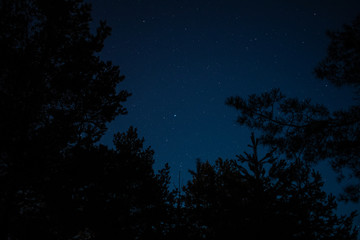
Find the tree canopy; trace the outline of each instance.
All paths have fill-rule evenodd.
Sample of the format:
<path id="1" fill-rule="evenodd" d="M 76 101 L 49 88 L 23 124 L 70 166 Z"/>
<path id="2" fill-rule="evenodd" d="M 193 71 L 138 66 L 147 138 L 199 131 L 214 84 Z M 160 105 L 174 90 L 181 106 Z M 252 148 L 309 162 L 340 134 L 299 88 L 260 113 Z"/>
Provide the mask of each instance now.
<path id="1" fill-rule="evenodd" d="M 311 103 L 310 99 L 303 100 L 287 97 L 277 89 L 258 95 L 252 94 L 248 98 L 238 97 L 231 97 L 227 99 L 226 104 L 235 108 L 241 112 L 237 120 L 240 124 L 262 131 L 261 142 L 266 145 L 276 147 L 278 152 L 285 155 L 290 159 L 300 159 L 309 163 L 313 163 L 322 160 L 329 160 L 332 167 L 338 174 L 338 179 L 341 180 L 345 177 L 349 177 L 353 183 L 348 185 L 344 190 L 343 199 L 358 202 L 360 197 L 360 107 L 357 103 L 347 109 L 343 109 L 332 112 L 323 105 Z M 315 73 L 319 78 L 328 80 L 339 87 L 347 85 L 356 90 L 354 95 L 359 96 L 360 72 L 360 17 L 359 15 L 351 25 L 345 25 L 341 31 L 329 31 L 328 35 L 331 41 L 326 58 L 315 68 Z M 349 170 L 350 174 L 343 174 L 343 170 Z"/>
<path id="2" fill-rule="evenodd" d="M 107 124 L 117 116 L 127 113 L 124 103 L 131 94 L 119 87 L 124 78 L 119 71 L 119 67 L 101 59 L 99 55 L 111 30 L 103 21 L 93 33 L 90 28 L 91 16 L 91 6 L 82 0 L 2 0 L 0 4 L 0 143 L 0 213 L 2 229 L 0 239 L 36 239 L 220 239 L 238 236 L 247 239 L 273 238 L 282 239 L 356 239 L 357 232 L 352 223 L 355 213 L 348 216 L 336 216 L 336 199 L 322 190 L 323 183 L 319 173 L 311 169 L 311 162 L 331 157 L 334 168 L 341 170 L 343 166 L 351 167 L 355 176 L 359 178 L 359 107 L 355 106 L 349 110 L 331 113 L 322 106 L 284 97 L 278 90 L 258 96 L 252 95 L 248 101 L 238 98 L 230 98 L 227 103 L 242 111 L 239 122 L 250 127 L 263 130 L 264 135 L 258 141 L 252 134 L 250 146 L 253 152 L 237 156 L 236 160 L 217 160 L 214 164 L 198 161 L 196 170 L 191 171 L 192 178 L 183 189 L 169 190 L 170 177 L 168 164 L 157 172 L 153 169 L 155 151 L 144 145 L 144 139 L 139 137 L 136 128 L 130 127 L 127 132 L 114 134 L 114 150 L 98 142 L 107 129 Z M 262 158 L 258 157 L 257 150 L 260 142 L 276 147 Z M 332 69 L 333 57 L 321 64 L 316 71 L 320 77 L 325 76 L 328 68 Z M 342 70 L 346 84 L 358 84 L 349 78 L 357 68 L 344 68 Z M 358 196 L 356 190 L 348 188 L 348 195 L 354 199 Z M 330 35 L 343 40 L 342 33 Z M 275 158 L 277 152 L 285 153 L 284 157 Z M 353 50 L 355 43 L 345 45 Z M 359 28 L 348 28 L 353 32 Z"/>
<path id="3" fill-rule="evenodd" d="M 227 160 L 219 159 L 213 164 L 198 161 L 196 171 L 192 171 L 193 178 L 184 188 L 185 193 L 184 200 L 188 215 L 189 224 L 192 232 L 198 234 L 192 239 L 217 239 L 239 237 L 246 239 L 263 239 L 267 238 L 284 239 L 356 239 L 357 230 L 352 228 L 352 221 L 355 215 L 347 217 L 336 217 L 336 204 L 335 197 L 327 194 L 321 189 L 323 185 L 320 174 L 301 162 L 290 163 L 285 160 L 276 159 L 273 155 L 273 151 L 260 158 L 257 152 L 259 141 L 252 135 L 251 153 L 246 152 L 242 155 L 237 156 L 237 160 Z"/>
<path id="4" fill-rule="evenodd" d="M 106 130 L 106 124 L 113 120 L 116 116 L 128 113 L 123 104 L 131 94 L 119 88 L 119 84 L 124 80 L 124 76 L 120 75 L 119 67 L 100 59 L 99 54 L 111 30 L 103 21 L 93 34 L 90 29 L 91 15 L 91 5 L 80 0 L 57 1 L 28 0 L 5 0 L 0 3 L 0 109 L 0 136 L 1 220 L 3 239 L 88 239 L 92 236 L 102 239 L 125 235 L 129 239 L 162 234 L 162 214 L 157 218 L 155 212 L 164 211 L 167 199 L 168 168 L 163 169 L 160 174 L 155 174 L 152 168 L 153 162 L 153 150 L 143 148 L 143 140 L 138 138 L 136 130 L 131 127 L 127 133 L 114 136 L 115 150 L 96 144 Z"/>

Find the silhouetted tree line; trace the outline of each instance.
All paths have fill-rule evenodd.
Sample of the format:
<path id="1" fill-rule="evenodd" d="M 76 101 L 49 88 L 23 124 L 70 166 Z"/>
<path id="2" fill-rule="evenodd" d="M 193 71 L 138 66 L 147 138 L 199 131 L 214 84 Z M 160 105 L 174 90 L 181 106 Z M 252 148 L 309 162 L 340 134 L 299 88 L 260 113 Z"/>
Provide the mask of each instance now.
<path id="1" fill-rule="evenodd" d="M 261 129 L 264 134 L 258 139 L 251 135 L 251 153 L 245 153 L 232 160 L 219 159 L 213 164 L 197 161 L 196 171 L 191 171 L 192 178 L 183 189 L 169 190 L 170 181 L 168 164 L 156 173 L 153 169 L 153 150 L 144 146 L 144 140 L 138 137 L 136 129 L 132 127 L 125 133 L 114 134 L 114 150 L 98 143 L 106 129 L 106 124 L 119 115 L 127 113 L 123 104 L 131 94 L 118 88 L 124 78 L 111 62 L 104 62 L 98 55 L 111 29 L 102 21 L 94 34 L 90 32 L 91 6 L 81 0 L 1 0 L 0 7 L 0 188 L 1 239 L 231 239 L 357 239 L 357 230 L 352 224 L 355 213 L 348 216 L 336 216 L 336 198 L 323 192 L 321 175 L 311 168 L 311 163 L 329 157 L 335 169 L 350 166 L 357 178 L 359 169 L 359 113 L 356 106 L 348 111 L 329 113 L 324 107 L 283 97 L 278 90 L 259 96 L 251 96 L 248 101 L 238 98 L 229 98 L 228 103 L 241 111 L 239 122 L 253 128 Z M 320 77 L 328 78 L 338 85 L 349 84 L 359 87 L 359 19 L 350 26 L 346 26 L 344 31 L 329 34 L 333 40 L 329 50 L 329 55 L 316 71 Z M 261 158 L 256 154 L 260 142 L 274 149 Z M 353 186 L 346 189 L 346 195 L 353 201 L 359 194 Z M 280 104 L 280 115 L 274 115 L 273 109 L 276 103 Z M 352 66 L 348 66 L 349 52 Z"/>

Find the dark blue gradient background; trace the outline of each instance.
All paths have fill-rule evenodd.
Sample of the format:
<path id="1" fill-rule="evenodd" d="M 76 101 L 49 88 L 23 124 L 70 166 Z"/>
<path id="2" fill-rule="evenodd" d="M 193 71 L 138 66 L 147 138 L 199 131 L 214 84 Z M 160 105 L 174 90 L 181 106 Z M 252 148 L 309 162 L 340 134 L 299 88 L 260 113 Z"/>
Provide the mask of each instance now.
<path id="1" fill-rule="evenodd" d="M 325 56 L 329 40 L 325 34 L 326 30 L 337 30 L 345 23 L 350 23 L 360 11 L 360 0 L 328 0 L 324 1 L 288 0 L 275 1 L 257 0 L 220 1 L 174 0 L 149 1 L 143 0 L 92 0 L 94 25 L 100 20 L 105 20 L 112 28 L 112 34 L 106 41 L 101 57 L 120 66 L 121 72 L 127 77 L 120 87 L 134 93 L 125 104 L 129 112 L 127 116 L 120 116 L 110 124 L 108 132 L 102 139 L 102 143 L 112 145 L 112 135 L 119 131 L 125 131 L 132 125 L 138 128 L 139 135 L 145 137 L 145 143 L 155 150 L 155 169 L 161 168 L 167 161 L 170 165 L 173 184 L 177 186 L 180 173 L 182 186 L 190 177 L 187 169 L 194 169 L 196 159 L 215 161 L 218 157 L 232 158 L 246 150 L 250 140 L 250 130 L 236 124 L 237 111 L 224 105 L 226 98 L 235 95 L 246 96 L 253 93 L 259 93 L 278 87 L 288 96 L 301 98 L 311 98 L 313 102 L 324 104 L 332 110 L 344 108 L 354 103 L 352 89 L 338 89 L 329 84 L 314 77 L 313 70 L 317 63 Z M 324 162 L 318 166 L 323 175 L 326 191 L 337 194 L 342 187 L 336 182 L 334 174 Z M 359 209 L 359 205 L 349 204 L 341 204 L 339 212 L 347 212 L 351 209 Z"/>

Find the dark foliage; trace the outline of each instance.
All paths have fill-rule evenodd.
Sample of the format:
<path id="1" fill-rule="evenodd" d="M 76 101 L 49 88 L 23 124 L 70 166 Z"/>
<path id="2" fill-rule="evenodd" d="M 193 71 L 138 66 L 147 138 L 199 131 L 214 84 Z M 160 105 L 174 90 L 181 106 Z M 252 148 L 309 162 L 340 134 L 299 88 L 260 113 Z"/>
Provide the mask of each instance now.
<path id="1" fill-rule="evenodd" d="M 213 166 L 208 162 L 198 162 L 196 171 L 192 172 L 193 178 L 184 189 L 185 193 L 184 200 L 189 229 L 193 236 L 187 236 L 186 239 L 280 239 L 356 239 L 357 231 L 351 226 L 355 213 L 348 217 L 337 217 L 335 213 L 336 207 L 335 198 L 321 190 L 323 183 L 319 174 L 300 162 L 290 164 L 285 161 L 274 159 L 272 151 L 260 159 L 257 154 L 258 141 L 252 135 L 252 154 L 245 153 L 234 160 L 226 160 L 218 159 Z"/>
<path id="2" fill-rule="evenodd" d="M 334 84 L 339 87 L 346 85 L 350 86 L 356 89 L 358 94 L 360 94 L 360 72 L 359 68 L 360 64 L 360 14 L 352 23 L 351 25 L 345 24 L 343 27 L 342 31 L 328 31 L 327 34 L 331 40 L 331 42 L 328 48 L 328 56 L 322 61 L 319 64 L 315 69 L 316 76 L 322 79 L 326 79 L 330 81 Z"/>
<path id="3" fill-rule="evenodd" d="M 80 0 L 1 0 L 0 5 L 0 91 L 0 195 L 1 239 L 159 239 L 224 239 L 236 236 L 246 239 L 258 239 L 275 235 L 279 239 L 354 239 L 357 233 L 352 226 L 353 214 L 349 217 L 337 217 L 334 213 L 336 206 L 334 198 L 321 191 L 321 177 L 300 161 L 291 164 L 275 159 L 272 151 L 259 161 L 257 154 L 258 141 L 252 136 L 253 154 L 246 154 L 235 160 L 218 160 L 214 165 L 198 162 L 196 171 L 192 172 L 193 178 L 182 191 L 170 191 L 168 187 L 170 181 L 168 164 L 156 174 L 153 169 L 153 149 L 144 147 L 144 139 L 140 139 L 135 128 L 131 127 L 127 132 L 114 135 L 115 150 L 97 143 L 106 130 L 106 125 L 117 116 L 127 112 L 123 104 L 130 95 L 127 91 L 119 90 L 118 85 L 125 78 L 120 75 L 118 67 L 101 60 L 98 55 L 111 29 L 102 21 L 94 34 L 89 29 L 91 6 Z M 322 107 L 303 104 L 302 108 L 319 121 L 328 121 L 329 113 Z M 295 99 L 284 104 L 284 111 L 288 111 L 294 121 L 290 125 L 303 124 L 302 109 L 293 117 L 292 106 L 297 104 Z M 263 101 L 271 108 L 274 97 L 281 101 L 285 98 L 275 91 L 264 99 L 253 96 L 253 104 L 259 104 L 259 112 Z M 291 157 L 306 145 L 298 139 L 300 145 L 294 145 L 295 151 L 288 151 L 286 140 L 279 148 Z M 346 114 L 338 112 L 336 117 L 351 121 Z M 283 131 L 281 123 L 273 136 Z M 308 132 L 318 128 L 314 125 L 313 129 L 306 126 Z M 287 120 L 278 118 L 277 124 Z M 256 127 L 261 127 L 265 122 L 257 123 Z M 238 99 L 243 105 L 248 107 L 246 102 Z M 249 119 L 244 118 L 244 122 L 253 123 Z M 350 188 L 348 193 L 357 191 Z"/>
<path id="4" fill-rule="evenodd" d="M 52 168 L 47 170 L 49 177 L 43 182 L 17 191 L 10 218 L 8 219 L 9 229 L 9 236 L 13 239 L 109 239 L 114 238 L 137 239 L 161 239 L 167 229 L 168 216 L 167 211 L 171 208 L 172 196 L 168 189 L 169 179 L 167 166 L 156 175 L 152 169 L 153 161 L 153 150 L 143 148 L 143 140 L 139 139 L 135 129 L 130 128 L 126 134 L 116 134 L 114 142 L 117 149 L 111 150 L 102 145 L 89 148 L 75 147 L 68 151 L 65 157 Z"/>
<path id="5" fill-rule="evenodd" d="M 152 171 L 153 153 L 151 149 L 143 149 L 143 140 L 138 139 L 136 131 L 132 128 L 125 134 L 115 135 L 116 150 L 110 150 L 103 146 L 94 145 L 106 130 L 106 124 L 120 114 L 127 114 L 122 104 L 130 95 L 127 91 L 119 90 L 118 84 L 125 78 L 119 74 L 119 67 L 101 60 L 98 54 L 103 47 L 103 42 L 110 33 L 110 28 L 102 21 L 94 34 L 90 32 L 90 5 L 78 0 L 61 1 L 23 0 L 2 0 L 0 4 L 0 139 L 1 229 L 2 239 L 88 239 L 92 236 L 103 239 L 121 236 L 131 239 L 142 237 L 156 237 L 163 232 L 164 219 L 167 199 L 170 195 L 167 189 L 168 177 L 168 166 L 157 175 Z"/>
<path id="6" fill-rule="evenodd" d="M 353 184 L 346 187 L 342 199 L 358 202 L 360 195 L 360 105 L 355 105 L 346 110 L 331 112 L 323 105 L 313 104 L 309 99 L 303 100 L 285 97 L 278 88 L 259 95 L 251 95 L 247 99 L 240 97 L 231 97 L 225 101 L 227 105 L 234 107 L 240 111 L 238 122 L 251 128 L 260 130 L 263 134 L 260 138 L 263 144 L 277 147 L 279 153 L 285 153 L 287 158 L 298 159 L 311 163 L 330 158 L 330 164 L 337 173 L 340 181 L 344 178 L 343 170 L 351 170 L 347 177 L 352 178 Z M 350 25 L 345 25 L 341 32 L 328 32 L 331 42 L 328 51 L 328 55 L 315 70 L 318 77 L 327 79 L 337 86 L 350 85 L 355 89 L 359 89 L 360 79 L 360 16 Z"/>
<path id="7" fill-rule="evenodd" d="M 55 181 L 50 184 L 47 193 L 53 189 L 50 201 L 53 217 L 57 219 L 55 227 L 65 228 L 55 232 L 61 232 L 65 230 L 65 235 L 60 239 L 77 239 L 86 232 L 91 233 L 93 239 L 111 239 L 115 238 L 134 239 L 160 239 L 166 229 L 165 223 L 168 222 L 165 218 L 171 201 L 171 195 L 168 191 L 168 166 L 156 175 L 152 169 L 153 161 L 153 151 L 149 148 L 143 149 L 143 140 L 139 139 L 135 129 L 130 128 L 126 134 L 116 134 L 114 141 L 116 149 L 111 151 L 104 146 L 95 147 L 91 150 L 79 148 L 73 149 L 66 160 L 67 164 L 63 164 L 63 169 L 58 168 L 58 176 Z M 63 192 L 58 191 L 63 188 Z"/>

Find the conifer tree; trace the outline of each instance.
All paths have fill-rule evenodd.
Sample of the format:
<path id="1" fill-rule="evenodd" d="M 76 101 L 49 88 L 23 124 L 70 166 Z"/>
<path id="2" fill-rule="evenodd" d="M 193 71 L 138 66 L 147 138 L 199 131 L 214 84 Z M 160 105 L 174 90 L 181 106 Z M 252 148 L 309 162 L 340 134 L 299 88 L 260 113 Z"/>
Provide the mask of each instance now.
<path id="1" fill-rule="evenodd" d="M 341 31 L 329 31 L 328 35 L 331 40 L 326 58 L 315 68 L 315 73 L 318 78 L 326 80 L 338 87 L 345 86 L 351 86 L 355 91 L 355 104 L 347 109 L 343 109 L 332 112 L 323 105 L 311 103 L 310 99 L 303 100 L 287 97 L 277 89 L 257 95 L 253 94 L 246 98 L 238 96 L 228 98 L 226 104 L 239 110 L 238 123 L 263 132 L 260 139 L 263 144 L 277 148 L 278 153 L 285 154 L 288 159 L 295 159 L 301 157 L 302 161 L 309 163 L 315 163 L 322 160 L 329 160 L 332 167 L 338 174 L 339 181 L 347 178 L 352 183 L 345 187 L 342 199 L 348 201 L 358 202 L 360 197 L 360 107 L 358 103 L 360 80 L 360 15 L 349 25 L 345 25 Z M 344 170 L 350 170 L 345 176 Z"/>
<path id="2" fill-rule="evenodd" d="M 237 160 L 226 160 L 218 159 L 213 165 L 208 162 L 198 162 L 196 170 L 192 172 L 193 178 L 185 188 L 185 203 L 188 210 L 189 225 L 196 229 L 197 239 L 220 239 L 224 238 L 255 239 L 263 239 L 267 238 L 282 239 L 356 239 L 357 231 L 352 224 L 355 213 L 349 216 L 337 217 L 336 212 L 336 202 L 334 197 L 325 193 L 322 189 L 323 184 L 320 174 L 301 162 L 293 163 L 277 159 L 273 155 L 273 150 L 261 158 L 256 154 L 259 141 L 252 136 L 252 152 L 237 156 Z"/>

